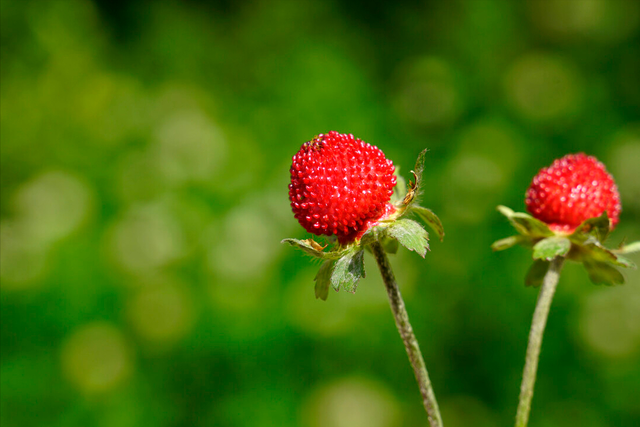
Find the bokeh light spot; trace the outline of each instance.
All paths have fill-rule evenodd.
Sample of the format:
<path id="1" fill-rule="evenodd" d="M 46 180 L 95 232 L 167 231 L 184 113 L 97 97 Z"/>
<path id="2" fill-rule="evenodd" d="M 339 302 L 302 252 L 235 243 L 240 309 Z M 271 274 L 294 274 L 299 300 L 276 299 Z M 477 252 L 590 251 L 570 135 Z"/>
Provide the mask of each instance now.
<path id="1" fill-rule="evenodd" d="M 395 106 L 400 116 L 417 125 L 430 126 L 451 124 L 462 112 L 464 104 L 461 93 L 457 84 L 455 73 L 451 65 L 442 58 L 432 57 L 421 57 L 401 66 L 396 71 L 398 83 L 398 89 L 395 95 Z"/>
<path id="2" fill-rule="evenodd" d="M 389 427 L 400 426 L 401 416 L 399 405 L 389 390 L 383 385 L 371 379 L 354 377 L 339 380 L 333 383 L 326 385 L 312 393 L 303 409 L 302 420 L 304 426 L 309 427 Z"/>
<path id="3" fill-rule="evenodd" d="M 93 201 L 93 191 L 84 181 L 65 171 L 54 171 L 44 173 L 33 178 L 18 189 L 15 197 L 16 213 L 16 219 L 21 222 L 26 232 L 35 244 L 49 244 L 67 236 L 80 227 L 87 217 L 92 207 Z"/>
<path id="4" fill-rule="evenodd" d="M 258 206 L 247 205 L 236 208 L 227 215 L 218 236 L 215 240 L 224 243 L 212 246 L 209 258 L 209 264 L 212 270 L 226 278 L 239 281 L 253 279 L 264 273 L 265 268 L 273 259 L 276 253 L 273 244 L 278 238 L 274 233 L 272 227 L 267 223 Z"/>
<path id="5" fill-rule="evenodd" d="M 159 203 L 132 207 L 113 225 L 108 236 L 109 253 L 115 262 L 126 271 L 133 273 L 146 274 L 180 258 L 185 250 L 185 244 L 183 232 L 180 225 L 166 207 Z"/>
<path id="6" fill-rule="evenodd" d="M 519 58 L 508 71 L 505 77 L 506 96 L 517 113 L 526 119 L 535 122 L 557 122 L 569 120 L 578 113 L 582 98 L 582 87 L 578 73 L 566 60 L 545 53 L 532 53 Z"/>
<path id="7" fill-rule="evenodd" d="M 631 36 L 637 29 L 640 22 L 640 6 L 637 1 L 619 0 L 529 0 L 530 15 L 533 23 L 540 33 L 552 40 L 558 42 L 574 42 L 587 39 L 605 43 L 619 42 Z"/>
<path id="8" fill-rule="evenodd" d="M 170 344 L 185 336 L 191 330 L 194 315 L 192 298 L 184 287 L 172 284 L 167 284 L 140 290 L 131 300 L 128 305 L 128 317 L 135 331 L 144 339 L 155 344 Z"/>
<path id="9" fill-rule="evenodd" d="M 606 289 L 600 290 L 589 295 L 583 307 L 580 319 L 580 330 L 583 340 L 593 349 L 604 356 L 615 358 L 624 358 L 636 353 L 640 348 L 640 296 L 630 284 L 626 288 Z"/>
<path id="10" fill-rule="evenodd" d="M 156 137 L 158 142 L 156 147 L 159 167 L 169 182 L 178 183 L 193 181 L 207 181 L 217 174 L 220 168 L 224 165 L 226 157 L 226 143 L 219 129 L 202 113 L 202 112 L 197 111 L 180 111 L 167 118 L 158 130 Z"/>
<path id="11" fill-rule="evenodd" d="M 70 335 L 63 344 L 61 352 L 61 360 L 63 373 L 69 381 L 81 391 L 89 394 L 104 392 L 112 389 L 122 383 L 130 374 L 133 362 L 131 351 L 122 333 L 114 326 L 108 323 L 96 322 L 81 326 Z"/>
<path id="12" fill-rule="evenodd" d="M 447 167 L 445 178 L 448 188 L 445 207 L 450 214 L 460 221 L 470 223 L 475 223 L 482 220 L 485 216 L 495 208 L 494 200 L 505 182 L 505 171 L 492 159 L 482 155 L 460 154 L 452 160 Z"/>
<path id="13" fill-rule="evenodd" d="M 0 222 L 0 274 L 2 290 L 19 289 L 27 288 L 36 284 L 46 271 L 47 262 L 47 248 L 32 242 L 25 233 L 23 227 L 18 223 L 6 221 Z"/>

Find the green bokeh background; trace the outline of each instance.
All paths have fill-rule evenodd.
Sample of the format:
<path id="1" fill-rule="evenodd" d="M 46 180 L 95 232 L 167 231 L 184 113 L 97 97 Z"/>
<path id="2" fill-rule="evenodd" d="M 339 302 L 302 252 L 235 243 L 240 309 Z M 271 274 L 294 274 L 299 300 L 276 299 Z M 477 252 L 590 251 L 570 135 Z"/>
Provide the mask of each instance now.
<path id="1" fill-rule="evenodd" d="M 584 151 L 601 159 L 618 181 L 624 211 L 609 244 L 640 239 L 640 2 L 630 0 L 466 1 L 420 1 L 392 2 L 291 0 L 219 1 L 1 1 L 0 165 L 1 392 L 0 425 L 5 426 L 216 426 L 391 427 L 426 425 L 427 419 L 372 258 L 365 258 L 368 274 L 355 295 L 331 292 L 327 303 L 314 299 L 313 278 L 318 265 L 279 241 L 286 237 L 308 238 L 289 210 L 287 191 L 289 161 L 302 143 L 327 130 L 351 133 L 383 149 L 406 176 L 421 149 L 428 147 L 423 203 L 439 214 L 447 230 L 444 242 L 434 241 L 426 260 L 404 250 L 391 258 L 448 427 L 510 426 L 514 417 L 528 330 L 537 292 L 522 285 L 531 254 L 521 248 L 492 254 L 489 244 L 513 232 L 494 207 L 500 203 L 523 211 L 523 193 L 537 170 L 568 152 Z M 578 264 L 565 267 L 547 327 L 530 427 L 630 427 L 640 425 L 640 272 L 626 271 L 627 285 L 613 288 L 592 286 Z"/>

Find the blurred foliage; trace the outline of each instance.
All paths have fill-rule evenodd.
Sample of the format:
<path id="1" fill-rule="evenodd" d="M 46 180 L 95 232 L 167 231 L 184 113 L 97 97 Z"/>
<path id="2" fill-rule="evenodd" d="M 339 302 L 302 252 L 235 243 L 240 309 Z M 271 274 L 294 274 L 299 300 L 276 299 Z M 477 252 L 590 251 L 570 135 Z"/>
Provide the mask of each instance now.
<path id="1" fill-rule="evenodd" d="M 537 170 L 566 153 L 583 151 L 601 158 L 618 181 L 624 210 L 609 245 L 640 239 L 640 2 L 623 0 L 478 0 L 390 2 L 295 0 L 144 2 L 71 0 L 29 1 L 0 0 L 0 215 L 0 387 L 0 425 L 5 426 L 223 426 L 384 427 L 426 425 L 426 415 L 372 259 L 365 258 L 368 274 L 355 295 L 331 292 L 327 303 L 314 299 L 313 278 L 318 266 L 279 241 L 286 237 L 307 238 L 290 213 L 287 192 L 289 160 L 303 142 L 330 129 L 353 134 L 383 149 L 406 175 L 419 151 L 428 146 L 423 203 L 442 218 L 447 233 L 443 244 L 434 239 L 426 261 L 402 249 L 392 260 L 448 426 L 509 426 L 514 417 L 524 352 L 537 292 L 522 285 L 531 254 L 521 248 L 494 254 L 489 245 L 512 231 L 495 209 L 498 203 L 523 211 L 523 193 Z M 578 265 L 568 265 L 563 273 L 545 337 L 530 426 L 630 427 L 640 425 L 640 272 L 630 271 L 624 288 L 594 287 Z"/>

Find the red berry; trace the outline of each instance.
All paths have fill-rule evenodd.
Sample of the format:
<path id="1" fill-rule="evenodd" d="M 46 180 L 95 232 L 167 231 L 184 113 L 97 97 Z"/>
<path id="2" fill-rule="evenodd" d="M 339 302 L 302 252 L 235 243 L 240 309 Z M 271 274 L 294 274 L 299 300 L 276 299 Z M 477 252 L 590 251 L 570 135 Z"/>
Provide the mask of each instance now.
<path id="1" fill-rule="evenodd" d="M 293 159 L 291 170 L 291 183 L 289 187 L 289 196 L 293 212 L 300 223 L 308 232 L 318 235 L 337 235 L 339 243 L 346 244 L 360 238 L 372 225 L 382 218 L 394 212 L 395 208 L 389 203 L 396 181 L 394 173 L 395 168 L 391 160 L 386 159 L 384 153 L 376 147 L 366 143 L 350 134 L 342 134 L 332 131 L 326 134 L 320 134 L 311 141 L 304 143 Z"/>
<path id="2" fill-rule="evenodd" d="M 606 171 L 605 166 L 594 157 L 580 153 L 573 155 L 567 155 L 560 159 L 555 160 L 550 167 L 541 169 L 535 177 L 526 193 L 526 202 L 527 210 L 536 218 L 548 224 L 552 230 L 565 233 L 572 233 L 577 226 L 587 219 L 600 216 L 605 210 L 611 221 L 612 230 L 618 223 L 621 206 L 618 190 L 612 176 Z"/>

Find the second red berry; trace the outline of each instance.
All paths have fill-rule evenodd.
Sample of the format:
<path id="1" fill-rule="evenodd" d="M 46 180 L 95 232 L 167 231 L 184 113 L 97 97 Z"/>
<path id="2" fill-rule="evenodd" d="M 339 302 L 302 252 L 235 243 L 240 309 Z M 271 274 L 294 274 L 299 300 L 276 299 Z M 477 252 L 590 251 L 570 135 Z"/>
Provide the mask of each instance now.
<path id="1" fill-rule="evenodd" d="M 585 220 L 599 216 L 606 211 L 611 221 L 611 229 L 615 227 L 618 222 L 621 209 L 620 199 L 617 187 L 611 175 L 606 171 L 605 166 L 594 157 L 580 153 L 573 155 L 568 155 L 554 161 L 552 165 L 542 169 L 534 178 L 531 185 L 526 193 L 526 202 L 527 209 L 534 217 L 548 224 L 552 230 L 565 233 L 570 233 Z"/>

